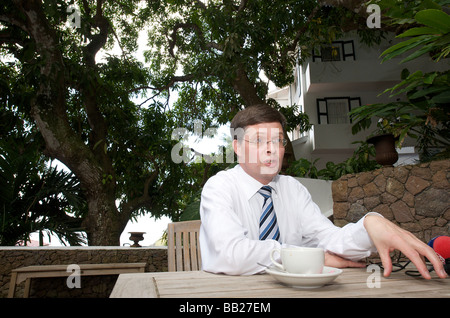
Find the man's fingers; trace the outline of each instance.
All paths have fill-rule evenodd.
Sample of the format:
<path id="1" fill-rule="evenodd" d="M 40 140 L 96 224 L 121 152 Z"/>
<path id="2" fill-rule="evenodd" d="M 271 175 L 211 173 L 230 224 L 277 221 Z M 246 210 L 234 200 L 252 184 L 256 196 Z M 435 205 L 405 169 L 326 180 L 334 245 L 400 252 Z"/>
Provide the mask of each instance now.
<path id="1" fill-rule="evenodd" d="M 392 270 L 392 262 L 388 250 L 378 250 L 379 255 L 384 269 L 384 271 L 383 275 L 386 277 L 387 277 L 391 274 Z"/>
<path id="2" fill-rule="evenodd" d="M 407 237 L 409 236 L 411 239 L 407 241 L 399 236 L 396 241 L 397 243 L 396 249 L 400 251 L 414 264 L 421 275 L 426 279 L 431 279 L 431 276 L 427 268 L 422 255 L 426 255 L 424 253 L 428 252 L 427 245 L 420 241 L 413 235 L 405 232 Z"/>
<path id="3" fill-rule="evenodd" d="M 437 274 L 441 278 L 446 278 L 447 276 L 444 269 L 441 261 L 433 249 L 429 246 L 421 241 L 416 239 L 410 248 L 400 249 L 406 257 L 407 257 L 411 260 L 416 267 L 419 272 L 423 277 L 427 279 L 432 279 L 425 262 L 424 256 L 431 262 Z"/>
<path id="4" fill-rule="evenodd" d="M 420 253 L 420 254 L 425 256 L 432 264 L 437 274 L 440 278 L 446 278 L 448 275 L 446 273 L 442 262 L 433 249 L 427 245 L 424 244 L 423 249 Z"/>
<path id="5" fill-rule="evenodd" d="M 432 263 L 437 274 L 441 278 L 447 278 L 443 265 L 432 248 L 420 240 L 411 233 L 399 227 L 387 220 L 376 215 L 367 215 L 364 220 L 364 225 L 377 249 L 384 267 L 384 276 L 389 276 L 392 271 L 392 262 L 389 255 L 389 251 L 397 250 L 401 251 L 405 256 L 409 258 L 423 277 L 431 280 L 431 276 L 424 261 L 423 257 L 425 257 Z"/>
<path id="6" fill-rule="evenodd" d="M 431 279 L 431 276 L 422 257 L 418 253 L 414 251 L 415 252 L 407 253 L 403 252 L 404 255 L 407 256 L 416 267 L 420 274 L 426 279 Z"/>

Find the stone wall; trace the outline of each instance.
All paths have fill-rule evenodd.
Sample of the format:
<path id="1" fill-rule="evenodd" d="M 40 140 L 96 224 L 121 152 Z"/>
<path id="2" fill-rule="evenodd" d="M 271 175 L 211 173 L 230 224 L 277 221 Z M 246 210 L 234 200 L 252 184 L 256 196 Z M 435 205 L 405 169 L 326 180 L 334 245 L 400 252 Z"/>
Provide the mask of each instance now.
<path id="1" fill-rule="evenodd" d="M 386 167 L 369 172 L 346 175 L 333 183 L 332 187 L 334 218 L 334 223 L 339 226 L 359 220 L 364 214 L 370 211 L 375 211 L 414 234 L 425 242 L 438 235 L 449 235 L 450 231 L 450 159 L 428 163 L 395 167 Z"/>
<path id="2" fill-rule="evenodd" d="M 37 265 L 94 264 L 109 263 L 146 263 L 145 272 L 167 271 L 167 247 L 144 247 L 140 248 L 122 247 L 0 247 L 0 298 L 7 297 L 12 269 L 26 266 Z M 67 278 L 44 278 L 32 279 L 30 297 L 46 297 L 51 298 L 55 297 L 62 298 L 79 297 L 88 298 L 109 297 L 117 279 L 118 275 L 107 275 L 103 276 L 81 276 L 81 288 L 68 288 L 66 282 Z M 15 297 L 23 297 L 24 281 L 16 287 Z"/>

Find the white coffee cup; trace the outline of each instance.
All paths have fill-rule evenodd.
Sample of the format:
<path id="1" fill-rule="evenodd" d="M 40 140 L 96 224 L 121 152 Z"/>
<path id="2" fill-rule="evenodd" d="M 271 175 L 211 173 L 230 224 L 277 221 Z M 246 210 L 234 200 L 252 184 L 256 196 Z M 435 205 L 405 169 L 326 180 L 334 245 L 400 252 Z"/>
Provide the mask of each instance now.
<path id="1" fill-rule="evenodd" d="M 323 268 L 324 264 L 324 250 L 321 248 L 297 247 L 299 248 L 287 248 L 275 249 L 271 251 L 270 256 L 271 260 L 274 265 L 280 269 L 289 273 L 298 274 L 318 274 L 322 273 Z M 282 264 L 279 263 L 275 260 L 274 255 L 276 252 L 280 254 L 281 258 Z"/>

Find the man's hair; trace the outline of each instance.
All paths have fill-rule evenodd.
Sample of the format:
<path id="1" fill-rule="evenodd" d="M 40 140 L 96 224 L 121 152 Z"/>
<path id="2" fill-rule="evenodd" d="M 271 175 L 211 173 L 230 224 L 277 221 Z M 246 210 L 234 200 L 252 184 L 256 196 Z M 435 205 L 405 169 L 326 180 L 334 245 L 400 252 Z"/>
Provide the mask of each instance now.
<path id="1" fill-rule="evenodd" d="M 238 112 L 232 120 L 230 127 L 231 135 L 233 139 L 238 139 L 239 131 L 243 131 L 247 126 L 254 125 L 264 123 L 279 122 L 285 132 L 286 121 L 286 117 L 277 110 L 273 108 L 266 104 L 257 104 L 246 108 Z"/>

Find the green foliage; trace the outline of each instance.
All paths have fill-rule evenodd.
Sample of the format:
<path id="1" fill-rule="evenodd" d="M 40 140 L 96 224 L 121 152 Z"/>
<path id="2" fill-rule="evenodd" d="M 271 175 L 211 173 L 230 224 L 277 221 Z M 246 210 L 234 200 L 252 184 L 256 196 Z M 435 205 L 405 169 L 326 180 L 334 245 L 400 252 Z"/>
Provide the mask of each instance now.
<path id="1" fill-rule="evenodd" d="M 285 173 L 288 175 L 293 175 L 291 176 L 310 178 L 315 179 L 319 178 L 318 171 L 318 170 L 315 165 L 316 163 L 319 159 L 317 159 L 313 162 L 311 162 L 304 158 L 300 158 L 300 159 L 290 163 L 289 167 L 287 168 Z"/>
<path id="2" fill-rule="evenodd" d="M 311 48 L 322 43 L 328 43 L 342 35 L 345 23 L 354 22 L 358 17 L 354 13 L 341 7 L 322 6 L 316 1 L 288 1 L 244 1 L 240 6 L 234 2 L 213 1 L 192 3 L 191 1 L 168 1 L 169 5 L 163 6 L 152 17 L 153 28 L 149 31 L 149 42 L 153 47 L 145 53 L 153 75 L 152 82 L 155 87 L 167 87 L 175 82 L 172 88 L 178 90 L 180 98 L 174 108 L 180 107 L 186 113 L 185 118 L 202 115 L 205 122 L 214 118 L 218 124 L 223 124 L 230 120 L 243 104 L 249 106 L 244 94 L 264 100 L 267 93 L 267 83 L 261 80 L 260 74 L 264 73 L 277 87 L 283 87 L 293 82 L 293 70 L 296 65 L 298 56 L 302 61 L 311 54 Z M 213 115 L 222 115 L 214 117 L 209 116 L 208 111 Z M 240 86 L 245 82 L 246 87 Z"/>
<path id="3" fill-rule="evenodd" d="M 300 133 L 306 132 L 311 129 L 312 125 L 310 124 L 308 115 L 304 113 L 299 111 L 299 106 L 295 104 L 290 106 L 281 106 L 272 99 L 268 100 L 268 104 L 277 109 L 285 116 L 287 124 L 286 125 L 286 131 L 291 131 L 297 128 L 299 129 Z"/>
<path id="4" fill-rule="evenodd" d="M 448 56 L 450 52 L 450 16 L 441 9 L 428 9 L 417 12 L 414 18 L 414 22 L 425 26 L 411 28 L 396 37 L 401 38 L 410 38 L 391 47 L 382 53 L 383 61 L 391 59 L 413 49 L 417 50 L 401 61 L 403 63 L 417 58 L 427 53 L 431 53 L 431 57 L 437 61 Z"/>
<path id="5" fill-rule="evenodd" d="M 299 160 L 292 162 L 289 168 L 287 169 L 286 174 L 298 177 L 303 177 L 315 179 L 336 180 L 343 176 L 343 175 L 357 173 L 374 170 L 381 167 L 372 159 L 375 155 L 375 150 L 373 146 L 365 142 L 357 142 L 361 145 L 356 149 L 351 157 L 343 162 L 336 164 L 332 162 L 326 162 L 326 168 L 318 170 L 315 164 L 320 159 L 317 159 L 313 162 L 308 161 L 307 159 L 301 158 Z"/>
<path id="6" fill-rule="evenodd" d="M 372 118 L 381 118 L 379 123 L 385 131 L 392 133 L 399 138 L 398 145 L 401 146 L 406 136 L 417 139 L 422 160 L 427 160 L 431 158 L 431 148 L 442 148 L 442 155 L 448 154 L 450 145 L 448 141 L 450 137 L 448 105 L 450 104 L 450 71 L 446 71 L 425 73 L 419 70 L 411 74 L 408 70 L 404 69 L 401 75 L 401 82 L 393 87 L 388 89 L 383 93 L 391 93 L 390 97 L 397 97 L 406 96 L 406 101 L 397 101 L 385 104 L 378 104 L 366 105 L 353 110 L 350 114 L 354 123 L 352 128 L 353 134 L 370 127 Z M 390 17 L 392 25 L 401 25 L 404 31 L 396 37 L 404 40 L 394 45 L 382 53 L 383 61 L 408 54 L 401 62 L 402 63 L 413 60 L 427 53 L 437 63 L 444 64 L 443 69 L 448 68 L 448 56 L 450 52 L 450 16 L 444 11 L 440 5 L 446 5 L 446 1 L 410 1 L 406 4 L 391 0 L 387 1 L 383 0 L 378 2 Z"/>
<path id="7" fill-rule="evenodd" d="M 47 167 L 39 151 L 42 140 L 33 135 L 29 134 L 7 141 L 3 140 L 0 144 L 0 245 L 15 245 L 19 243 L 23 244 L 30 239 L 30 234 L 37 231 L 56 235 L 63 243 L 67 242 L 71 245 L 79 245 L 86 242 L 81 234 L 76 232 L 81 226 L 81 218 L 87 207 L 86 202 L 81 193 L 79 182 L 73 174 L 53 167 Z"/>
<path id="8" fill-rule="evenodd" d="M 220 171 L 225 169 L 229 169 L 235 166 L 238 163 L 218 163 L 215 161 L 211 163 L 207 163 L 203 157 L 201 160 L 190 163 L 192 177 L 197 180 L 196 184 L 200 184 L 202 186 L 197 191 L 185 199 L 186 204 L 183 211 L 180 215 L 178 220 L 181 221 L 196 220 L 200 219 L 200 204 L 201 194 L 203 186 L 210 177 L 216 174 Z M 226 161 L 222 160 L 224 162 Z"/>
<path id="9" fill-rule="evenodd" d="M 77 178 L 71 173 L 49 166 L 49 161 L 42 153 L 44 148 L 42 138 L 29 118 L 28 108 L 32 90 L 17 69 L 10 64 L 0 63 L 0 201 L 0 245 L 14 245 L 28 241 L 31 233 L 38 231 L 42 236 L 44 232 L 55 235 L 63 242 L 67 242 L 71 245 L 79 245 L 85 242 L 83 236 L 76 230 L 80 230 L 82 218 L 86 212 L 87 206 Z"/>
<path id="10" fill-rule="evenodd" d="M 326 168 L 319 171 L 318 174 L 320 178 L 330 180 L 336 180 L 343 176 L 343 175 L 375 170 L 381 167 L 376 161 L 370 158 L 375 157 L 375 150 L 373 146 L 368 144 L 365 142 L 357 142 L 361 144 L 354 152 L 353 156 L 341 163 L 337 164 L 330 162 L 326 163 Z"/>

